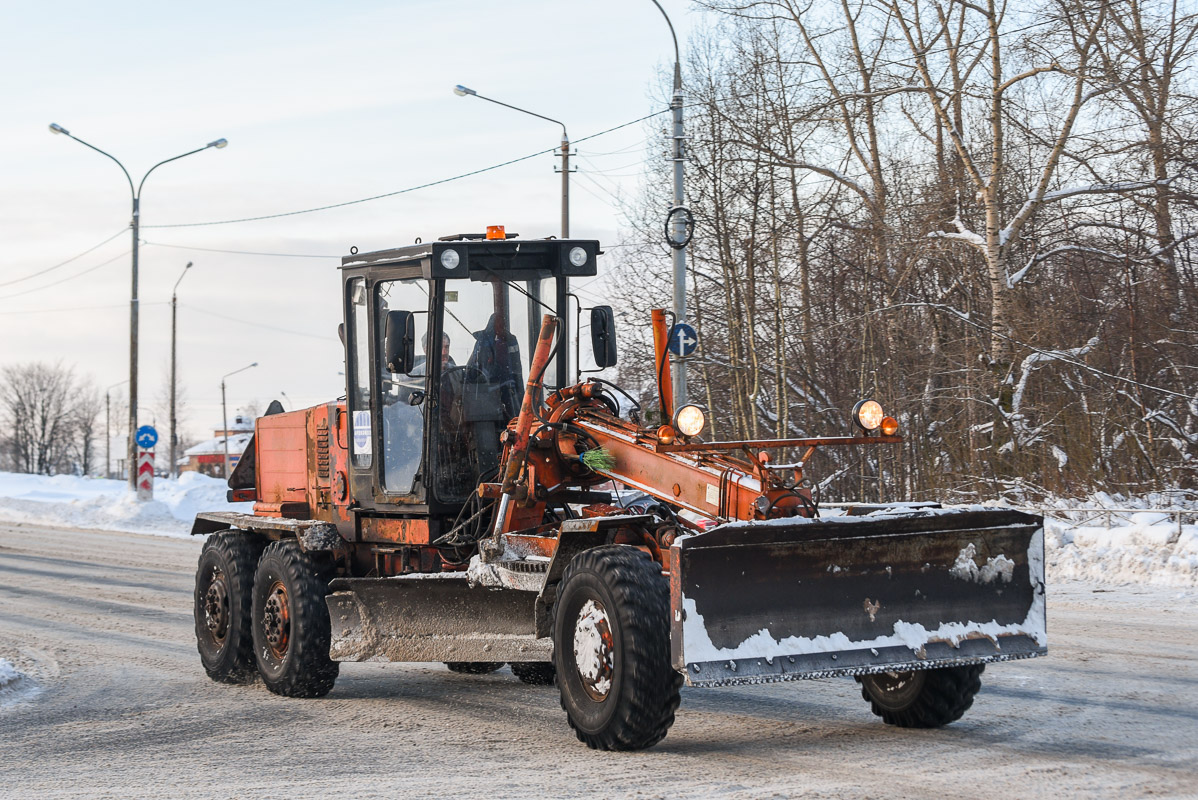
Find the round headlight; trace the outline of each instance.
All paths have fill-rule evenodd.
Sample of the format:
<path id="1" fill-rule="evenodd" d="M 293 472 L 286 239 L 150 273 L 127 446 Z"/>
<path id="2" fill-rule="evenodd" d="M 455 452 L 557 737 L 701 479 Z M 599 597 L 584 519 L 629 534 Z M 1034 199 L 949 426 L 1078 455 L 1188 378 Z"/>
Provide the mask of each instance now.
<path id="1" fill-rule="evenodd" d="M 586 251 L 583 247 L 575 247 L 571 248 L 568 254 L 568 259 L 571 264 L 576 267 L 582 267 L 587 261 L 588 256 Z"/>
<path id="2" fill-rule="evenodd" d="M 685 436 L 690 437 L 699 435 L 705 426 L 705 415 L 699 406 L 687 404 L 679 408 L 674 417 L 674 428 Z"/>
<path id="3" fill-rule="evenodd" d="M 882 407 L 878 402 L 871 399 L 866 399 L 857 403 L 853 410 L 853 421 L 865 431 L 873 431 L 880 427 L 885 416 Z"/>
<path id="4" fill-rule="evenodd" d="M 443 251 L 440 258 L 441 263 L 444 268 L 448 270 L 454 270 L 459 264 L 461 259 L 457 250 L 451 248 Z"/>

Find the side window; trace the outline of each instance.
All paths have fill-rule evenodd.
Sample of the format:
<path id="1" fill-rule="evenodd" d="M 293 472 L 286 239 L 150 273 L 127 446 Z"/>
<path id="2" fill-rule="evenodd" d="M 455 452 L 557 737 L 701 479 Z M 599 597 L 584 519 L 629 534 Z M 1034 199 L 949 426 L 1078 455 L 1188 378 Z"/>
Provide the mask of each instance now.
<path id="1" fill-rule="evenodd" d="M 427 337 L 428 315 L 428 294 L 423 280 L 398 280 L 376 283 L 376 322 L 379 353 L 384 351 L 387 313 L 393 310 L 414 311 L 413 326 L 417 344 L 414 364 L 411 373 L 405 374 L 390 373 L 383 359 L 379 359 L 379 407 L 383 436 L 382 452 L 383 484 L 387 492 L 410 494 L 413 490 L 423 459 L 427 384 L 430 356 L 435 358 L 442 348 L 431 348 Z"/>
<path id="2" fill-rule="evenodd" d="M 354 467 L 369 468 L 373 461 L 373 447 L 371 419 L 371 409 L 368 296 L 364 279 L 356 278 L 351 281 L 348 294 L 349 304 L 350 357 L 351 389 L 349 400 L 351 421 L 351 459 Z"/>

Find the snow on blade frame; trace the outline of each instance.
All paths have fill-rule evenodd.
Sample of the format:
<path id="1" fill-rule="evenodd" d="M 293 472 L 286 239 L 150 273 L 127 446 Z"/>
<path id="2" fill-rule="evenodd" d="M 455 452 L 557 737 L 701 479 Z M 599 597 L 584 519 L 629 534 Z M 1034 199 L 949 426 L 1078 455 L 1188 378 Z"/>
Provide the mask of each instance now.
<path id="1" fill-rule="evenodd" d="M 725 525 L 675 543 L 671 585 L 672 661 L 691 686 L 715 686 L 923 669 L 1035 657 L 1047 652 L 1042 518 L 1010 510 L 968 510 L 932 514 L 920 512 L 792 524 L 742 522 Z"/>

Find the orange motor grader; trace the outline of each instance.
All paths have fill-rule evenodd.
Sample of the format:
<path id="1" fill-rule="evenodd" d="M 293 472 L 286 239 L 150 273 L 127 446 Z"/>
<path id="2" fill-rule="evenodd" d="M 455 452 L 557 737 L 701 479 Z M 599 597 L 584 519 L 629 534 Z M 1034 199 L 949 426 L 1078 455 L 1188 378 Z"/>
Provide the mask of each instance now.
<path id="1" fill-rule="evenodd" d="M 341 269 L 347 387 L 341 400 L 287 413 L 275 405 L 256 422 L 254 439 L 230 478 L 230 500 L 254 501 L 253 513 L 199 513 L 192 533 L 208 535 L 196 572 L 195 623 L 201 662 L 212 679 L 236 684 L 259 675 L 270 690 L 285 696 L 322 697 L 333 688 L 341 661 L 445 662 L 455 672 L 484 674 L 506 664 L 526 684 L 557 684 L 570 727 L 591 748 L 629 750 L 649 747 L 667 735 L 684 685 L 715 686 L 843 675 L 855 676 L 875 714 L 898 727 L 937 727 L 959 718 L 973 701 L 985 663 L 1046 653 L 1042 519 L 1014 511 L 894 504 L 830 515 L 803 474 L 818 448 L 881 446 L 898 442 L 897 425 L 874 400 L 857 403 L 858 436 L 719 442 L 704 436 L 705 410 L 694 405 L 673 406 L 665 314 L 653 313 L 659 398 L 651 410 L 602 377 L 580 378 L 577 347 L 567 346 L 583 316 L 567 280 L 596 275 L 600 246 L 593 240 L 523 240 L 492 232 L 345 257 Z M 590 341 L 600 371 L 616 363 L 613 311 L 602 306 L 590 309 Z M 774 463 L 771 455 L 801 454 L 793 463 Z"/>

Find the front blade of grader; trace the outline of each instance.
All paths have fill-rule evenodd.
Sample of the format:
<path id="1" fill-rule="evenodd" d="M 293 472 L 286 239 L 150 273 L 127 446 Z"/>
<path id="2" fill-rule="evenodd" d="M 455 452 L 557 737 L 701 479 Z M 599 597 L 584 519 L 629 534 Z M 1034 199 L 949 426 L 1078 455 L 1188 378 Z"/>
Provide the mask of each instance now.
<path id="1" fill-rule="evenodd" d="M 721 685 L 921 669 L 1031 657 L 1047 653 L 1042 518 L 1010 510 L 908 510 L 861 517 L 838 517 L 822 520 L 795 519 L 729 523 L 674 543 L 671 573 L 672 661 L 690 685 Z"/>

